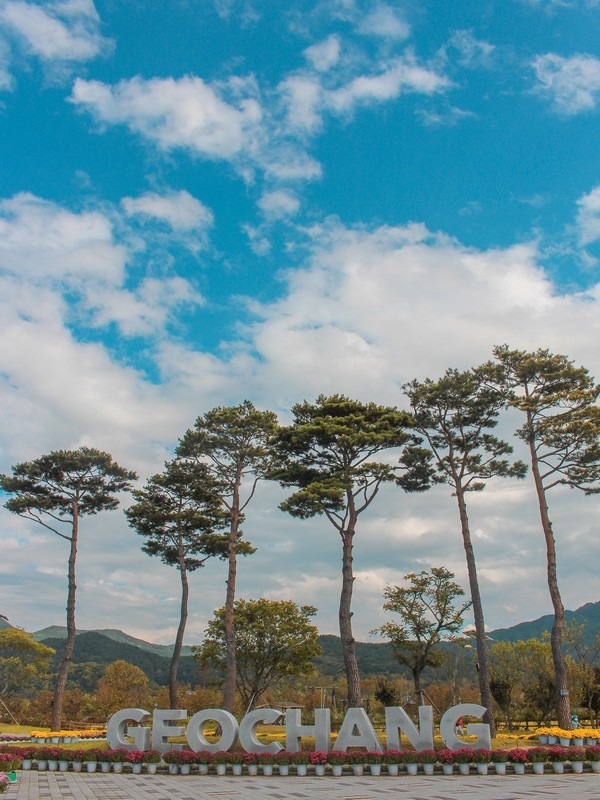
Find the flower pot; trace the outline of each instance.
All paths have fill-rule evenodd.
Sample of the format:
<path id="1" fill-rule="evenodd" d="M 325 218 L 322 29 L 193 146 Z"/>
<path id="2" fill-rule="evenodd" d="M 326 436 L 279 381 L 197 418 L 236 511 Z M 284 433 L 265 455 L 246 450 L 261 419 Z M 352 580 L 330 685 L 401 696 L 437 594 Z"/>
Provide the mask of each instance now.
<path id="1" fill-rule="evenodd" d="M 387 771 L 388 775 L 393 776 L 398 776 L 399 772 L 399 765 L 397 764 L 388 764 L 387 767 Z"/>
<path id="2" fill-rule="evenodd" d="M 71 761 L 73 773 L 74 772 L 80 773 L 82 771 L 83 763 L 82 761 L 73 761 L 72 763 Z"/>
<path id="3" fill-rule="evenodd" d="M 410 763 L 406 764 L 407 773 L 410 775 L 416 775 L 418 770 L 418 764 L 414 763 Z"/>
<path id="4" fill-rule="evenodd" d="M 158 765 L 157 763 L 147 763 L 146 765 L 146 769 L 148 774 L 156 774 Z"/>
<path id="5" fill-rule="evenodd" d="M 86 770 L 88 773 L 92 773 L 96 772 L 97 766 L 97 762 L 93 761 L 89 761 L 87 762 L 86 763 Z"/>
<path id="6" fill-rule="evenodd" d="M 513 763 L 513 770 L 514 774 L 519 775 L 524 775 L 525 773 L 525 764 L 521 763 Z"/>
<path id="7" fill-rule="evenodd" d="M 40 771 L 46 771 L 47 769 L 47 760 L 37 760 L 37 770 Z"/>
<path id="8" fill-rule="evenodd" d="M 168 766 L 168 770 L 169 774 L 174 775 L 178 774 L 178 765 L 174 763 L 169 763 Z"/>
<path id="9" fill-rule="evenodd" d="M 256 776 L 258 773 L 258 765 L 256 764 L 248 764 L 247 767 L 249 776 Z"/>
<path id="10" fill-rule="evenodd" d="M 546 734 L 540 734 L 538 738 L 540 746 L 541 745 L 546 745 L 550 742 L 548 742 L 549 736 Z"/>
<path id="11" fill-rule="evenodd" d="M 49 759 L 48 762 L 48 771 L 57 771 L 58 767 L 58 761 L 53 759 Z"/>
<path id="12" fill-rule="evenodd" d="M 132 763 L 131 768 L 132 774 L 141 774 L 142 770 L 142 763 Z"/>
<path id="13" fill-rule="evenodd" d="M 232 769 L 232 774 L 235 776 L 241 776 L 242 774 L 243 765 L 235 763 L 231 765 Z"/>
<path id="14" fill-rule="evenodd" d="M 200 775 L 207 775 L 209 771 L 209 765 L 207 764 L 198 764 L 198 771 Z"/>
<path id="15" fill-rule="evenodd" d="M 506 773 L 506 763 L 502 762 L 497 762 L 499 763 L 494 763 L 494 769 L 496 774 L 501 775 L 505 775 Z"/>
<path id="16" fill-rule="evenodd" d="M 296 774 L 299 776 L 303 777 L 307 775 L 307 765 L 305 764 L 300 764 L 296 765 Z M 600 762 L 598 762 L 599 764 L 600 766 Z"/>
<path id="17" fill-rule="evenodd" d="M 123 769 L 123 762 L 113 762 L 112 766 L 114 774 L 118 774 L 122 773 Z"/>
<path id="18" fill-rule="evenodd" d="M 584 744 L 584 739 L 581 737 L 575 737 L 571 739 L 573 746 L 578 747 L 582 747 Z"/>
<path id="19" fill-rule="evenodd" d="M 58 744 L 60 740 L 60 737 L 51 737 L 51 743 Z"/>
<path id="20" fill-rule="evenodd" d="M 595 746 L 597 742 L 597 741 L 595 738 L 591 737 L 587 737 L 585 741 L 586 745 L 589 746 Z"/>
<path id="21" fill-rule="evenodd" d="M 453 773 L 453 769 L 454 765 L 452 764 L 442 764 L 442 773 L 445 775 L 452 775 Z"/>
<path id="22" fill-rule="evenodd" d="M 280 776 L 288 776 L 289 774 L 289 765 L 285 764 L 278 765 L 278 772 Z"/>
<path id="23" fill-rule="evenodd" d="M 189 775 L 191 771 L 191 764 L 187 763 L 189 764 L 183 764 L 179 765 L 180 769 L 180 773 L 183 775 Z"/>
<path id="24" fill-rule="evenodd" d="M 332 771 L 332 775 L 336 777 L 340 777 L 342 775 L 343 769 L 343 765 L 339 764 L 333 764 L 331 767 Z"/>
<path id="25" fill-rule="evenodd" d="M 582 773 L 584 769 L 584 762 L 582 761 L 572 761 L 571 764 L 571 768 L 574 773 Z"/>
<path id="26" fill-rule="evenodd" d="M 591 768 L 593 773 L 595 773 L 600 774 L 600 761 L 592 761 L 591 764 Z"/>
<path id="27" fill-rule="evenodd" d="M 480 763 L 476 764 L 477 773 L 482 775 L 486 775 L 488 774 L 489 764 L 487 763 Z"/>
<path id="28" fill-rule="evenodd" d="M 21 768 L 23 770 L 31 770 L 32 764 L 32 759 L 24 759 L 22 763 Z"/>
<path id="29" fill-rule="evenodd" d="M 315 766 L 314 764 L 315 774 L 317 776 L 324 776 L 325 774 L 325 765 L 323 764 L 316 764 Z"/>
<path id="30" fill-rule="evenodd" d="M 354 775 L 357 776 L 362 776 L 364 773 L 364 765 L 362 764 L 352 764 L 352 770 Z"/>
<path id="31" fill-rule="evenodd" d="M 561 746 L 564 747 L 569 747 L 571 744 L 571 738 L 569 737 L 559 737 L 559 741 Z"/>
<path id="32" fill-rule="evenodd" d="M 468 763 L 460 763 L 458 764 L 459 772 L 462 775 L 468 775 L 470 772 L 470 764 Z"/>
<path id="33" fill-rule="evenodd" d="M 552 762 L 552 768 L 554 773 L 557 774 L 563 774 L 565 770 L 565 766 L 564 762 Z"/>
<path id="34" fill-rule="evenodd" d="M 272 776 L 273 772 L 273 765 L 271 764 L 262 764 L 261 766 L 263 775 L 268 776 Z"/>
<path id="35" fill-rule="evenodd" d="M 370 774 L 373 776 L 379 776 L 381 773 L 381 764 L 370 764 L 369 767 Z"/>
<path id="36" fill-rule="evenodd" d="M 550 745 L 553 745 L 557 744 L 558 740 L 558 737 L 553 735 L 548 735 L 548 742 L 546 742 Z"/>
<path id="37" fill-rule="evenodd" d="M 431 763 L 425 763 L 421 766 L 423 766 L 423 770 L 424 774 L 428 775 L 432 775 L 434 774 L 435 764 Z"/>
<path id="38" fill-rule="evenodd" d="M 69 761 L 59 760 L 58 765 L 58 767 L 59 771 L 64 772 L 68 770 L 69 765 Z"/>
<path id="39" fill-rule="evenodd" d="M 544 762 L 533 762 L 532 765 L 532 769 L 534 774 L 538 774 L 539 775 L 544 774 L 544 770 L 545 764 Z M 559 762 L 554 762 L 557 763 Z"/>
<path id="40" fill-rule="evenodd" d="M 100 766 L 101 770 L 102 773 L 106 773 L 110 772 L 111 767 L 111 763 L 110 762 L 106 762 L 102 761 L 104 762 L 100 762 Z"/>

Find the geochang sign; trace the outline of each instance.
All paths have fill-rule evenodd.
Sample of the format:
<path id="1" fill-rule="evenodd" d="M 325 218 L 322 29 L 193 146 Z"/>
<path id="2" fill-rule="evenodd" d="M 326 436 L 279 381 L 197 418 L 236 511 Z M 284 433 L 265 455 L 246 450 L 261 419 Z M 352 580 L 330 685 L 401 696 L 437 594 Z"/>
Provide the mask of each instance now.
<path id="1" fill-rule="evenodd" d="M 332 748 L 330 709 L 315 709 L 315 724 L 302 724 L 300 709 L 287 709 L 285 714 L 275 709 L 258 709 L 246 714 L 239 723 L 230 712 L 220 709 L 206 709 L 198 711 L 189 720 L 186 727 L 177 724 L 188 718 L 185 710 L 153 710 L 151 728 L 143 724 L 150 719 L 150 712 L 135 707 L 118 711 L 112 715 L 107 724 L 107 738 L 110 749 L 146 750 L 153 749 L 164 752 L 185 747 L 167 741 L 168 737 L 186 737 L 189 749 L 196 751 L 228 751 L 237 741 L 246 752 L 275 753 L 284 749 L 292 753 L 302 749 L 302 737 L 312 737 L 315 741 L 315 750 L 328 752 L 332 749 L 340 751 L 363 747 L 370 751 L 383 751 L 383 745 L 363 708 L 349 708 Z M 431 706 L 420 706 L 418 728 L 401 707 L 386 707 L 385 720 L 387 748 L 400 750 L 402 734 L 417 751 L 434 748 L 434 733 L 433 710 Z M 440 719 L 440 734 L 446 748 L 454 750 L 466 747 L 491 749 L 490 726 L 482 723 L 467 724 L 467 733 L 477 737 L 474 742 L 467 743 L 456 736 L 455 729 L 458 718 L 467 716 L 481 718 L 486 712 L 486 708 L 478 704 L 464 703 L 449 708 Z M 266 744 L 258 739 L 258 729 L 261 724 L 272 724 L 280 722 L 283 716 L 285 720 L 285 749 L 279 741 Z M 221 735 L 218 742 L 209 742 L 205 735 L 205 727 L 210 723 L 220 725 Z"/>

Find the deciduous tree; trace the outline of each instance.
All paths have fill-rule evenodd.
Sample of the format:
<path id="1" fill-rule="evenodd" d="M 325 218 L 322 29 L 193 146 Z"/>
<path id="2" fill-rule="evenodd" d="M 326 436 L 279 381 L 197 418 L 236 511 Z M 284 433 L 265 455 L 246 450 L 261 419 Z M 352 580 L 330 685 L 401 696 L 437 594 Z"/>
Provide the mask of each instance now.
<path id="1" fill-rule="evenodd" d="M 16 695 L 28 695 L 34 690 L 39 690 L 48 677 L 49 661 L 56 651 L 33 638 L 30 634 L 19 628 L 11 627 L 0 631 L 0 696 L 9 697 Z"/>
<path id="2" fill-rule="evenodd" d="M 292 425 L 281 429 L 277 442 L 279 464 L 274 476 L 284 486 L 298 488 L 279 508 L 301 519 L 323 514 L 339 533 L 342 543 L 342 586 L 339 607 L 339 623 L 348 687 L 348 704 L 358 707 L 361 703 L 360 679 L 351 620 L 351 608 L 354 577 L 353 570 L 353 543 L 359 516 L 371 505 L 383 483 L 394 482 L 409 491 L 421 491 L 428 487 L 430 474 L 425 453 L 416 446 L 417 442 L 410 432 L 412 421 L 409 415 L 394 408 L 356 401 L 341 395 L 326 396 L 321 395 L 314 404 L 306 402 L 296 404 L 292 409 L 294 420 Z M 397 463 L 374 460 L 385 451 L 405 447 Z"/>
<path id="3" fill-rule="evenodd" d="M 96 706 L 107 717 L 119 710 L 125 708 L 144 708 L 149 702 L 150 689 L 148 678 L 140 668 L 123 660 L 118 660 L 107 665 L 99 682 L 95 695 Z"/>
<path id="4" fill-rule="evenodd" d="M 555 695 L 559 725 L 566 730 L 571 727 L 571 719 L 567 667 L 563 651 L 564 609 L 557 576 L 556 542 L 548 507 L 547 493 L 555 487 L 566 486 L 582 490 L 587 495 L 600 492 L 600 409 L 597 404 L 600 388 L 585 368 L 576 366 L 565 355 L 556 355 L 544 349 L 533 352 L 513 350 L 504 345 L 494 348 L 494 355 L 504 371 L 501 378 L 510 389 L 509 404 L 523 414 L 526 419 L 516 434 L 527 444 L 546 549 L 548 587 L 554 611 L 551 645 L 555 674 Z"/>
<path id="5" fill-rule="evenodd" d="M 36 522 L 69 543 L 67 611 L 67 638 L 63 657 L 57 677 L 52 709 L 52 730 L 61 729 L 62 701 L 74 648 L 76 632 L 75 612 L 76 598 L 76 563 L 80 517 L 116 508 L 119 503 L 116 494 L 129 490 L 136 475 L 118 465 L 108 453 L 86 447 L 72 451 L 54 451 L 35 460 L 18 464 L 12 468 L 12 475 L 0 475 L 0 489 L 15 496 L 4 503 L 7 509 L 25 518 Z"/>
<path id="6" fill-rule="evenodd" d="M 309 605 L 299 606 L 291 601 L 273 601 L 262 598 L 258 600 L 237 600 L 234 607 L 237 663 L 237 687 L 244 704 L 249 711 L 266 690 L 276 687 L 283 679 L 291 677 L 301 678 L 315 671 L 311 660 L 322 652 L 318 639 L 318 629 L 310 622 L 317 609 Z M 227 663 L 225 633 L 225 608 L 219 608 L 209 622 L 204 642 L 195 649 L 195 657 L 201 665 L 224 669 Z"/>
<path id="7" fill-rule="evenodd" d="M 443 641 L 454 641 L 463 625 L 463 614 L 471 605 L 471 601 L 464 602 L 457 608 L 454 603 L 465 594 L 463 589 L 453 581 L 454 574 L 443 567 L 433 567 L 430 572 L 410 573 L 403 577 L 409 586 L 386 586 L 384 593 L 386 600 L 383 606 L 384 610 L 397 613 L 402 618 L 400 622 L 388 622 L 374 631 L 389 639 L 397 660 L 408 667 L 412 674 L 418 705 L 424 705 L 423 690 L 421 684 L 421 674 L 427 666 L 437 667 L 443 662 L 444 656 L 438 645 Z"/>
<path id="8" fill-rule="evenodd" d="M 253 498 L 259 480 L 265 477 L 270 468 L 271 442 L 278 426 L 274 412 L 258 410 L 250 401 L 245 400 L 241 405 L 230 407 L 218 407 L 197 418 L 194 428 L 187 431 L 180 441 L 177 453 L 182 458 L 206 464 L 212 475 L 214 496 L 225 508 L 229 516 L 229 527 L 227 557 L 228 563 L 225 608 L 225 626 L 227 665 L 223 693 L 223 708 L 233 711 L 237 671 L 234 605 L 236 589 L 238 547 L 246 508 Z M 254 552 L 246 546 L 246 553 Z"/>
<path id="9" fill-rule="evenodd" d="M 473 608 L 479 669 L 478 674 L 481 702 L 487 709 L 486 719 L 494 736 L 493 701 L 490 685 L 484 615 L 467 507 L 467 493 L 483 490 L 487 480 L 495 476 L 525 477 L 526 467 L 520 460 L 512 463 L 505 457 L 513 452 L 511 446 L 491 433 L 497 424 L 499 413 L 506 404 L 507 390 L 498 379 L 501 373 L 497 366 L 485 365 L 463 372 L 450 368 L 437 382 L 427 379 L 423 382 L 414 380 L 403 387 L 411 405 L 416 429 L 425 436 L 433 453 L 436 472 L 435 481 L 449 485 L 457 503 Z"/>

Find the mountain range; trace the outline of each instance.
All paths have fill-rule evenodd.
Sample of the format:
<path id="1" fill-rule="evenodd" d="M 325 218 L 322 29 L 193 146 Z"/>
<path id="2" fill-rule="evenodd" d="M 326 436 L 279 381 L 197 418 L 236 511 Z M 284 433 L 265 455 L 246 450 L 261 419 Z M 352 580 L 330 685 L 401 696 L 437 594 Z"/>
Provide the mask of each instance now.
<path id="1" fill-rule="evenodd" d="M 78 630 L 73 660 L 74 665 L 103 665 L 122 659 L 141 668 L 151 680 L 160 685 L 166 685 L 173 645 L 154 644 L 132 636 L 118 629 Z M 357 655 L 361 674 L 365 676 L 387 674 L 397 674 L 405 671 L 394 657 L 391 646 L 384 642 L 357 642 Z M 495 641 L 515 641 L 538 637 L 551 629 L 553 615 L 545 615 L 537 619 L 489 632 L 490 637 Z M 330 676 L 343 675 L 343 659 L 340 638 L 333 635 L 320 635 L 319 640 L 324 652 L 313 661 L 321 674 Z M 586 604 L 574 611 L 565 611 L 566 622 L 574 621 L 584 625 L 585 638 L 591 642 L 600 631 L 600 602 Z M 50 626 L 34 632 L 33 638 L 48 645 L 57 651 L 53 661 L 58 663 L 66 638 L 66 626 Z M 194 683 L 197 669 L 190 646 L 184 646 L 180 663 L 179 678 L 181 683 Z M 0 618 L 0 629 L 11 627 L 8 622 Z"/>

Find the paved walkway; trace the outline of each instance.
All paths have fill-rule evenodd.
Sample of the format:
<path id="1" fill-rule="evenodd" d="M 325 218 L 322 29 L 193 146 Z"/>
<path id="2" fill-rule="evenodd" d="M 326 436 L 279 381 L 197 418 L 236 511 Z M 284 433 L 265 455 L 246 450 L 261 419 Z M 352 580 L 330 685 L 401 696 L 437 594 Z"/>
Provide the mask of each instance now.
<path id="1" fill-rule="evenodd" d="M 192 776 L 55 773 L 30 771 L 18 773 L 18 782 L 11 785 L 3 800 L 376 800 L 399 797 L 403 800 L 545 800 L 550 797 L 565 800 L 600 800 L 600 775 L 588 773 L 580 775 L 471 776 L 365 777 L 274 777 Z"/>

